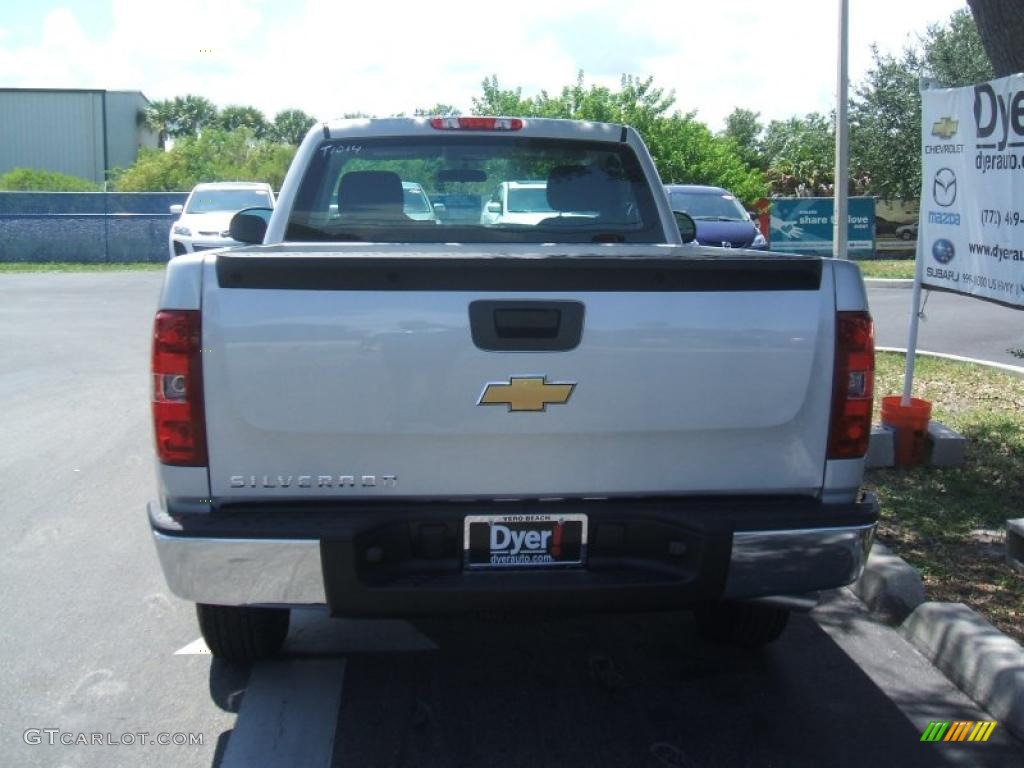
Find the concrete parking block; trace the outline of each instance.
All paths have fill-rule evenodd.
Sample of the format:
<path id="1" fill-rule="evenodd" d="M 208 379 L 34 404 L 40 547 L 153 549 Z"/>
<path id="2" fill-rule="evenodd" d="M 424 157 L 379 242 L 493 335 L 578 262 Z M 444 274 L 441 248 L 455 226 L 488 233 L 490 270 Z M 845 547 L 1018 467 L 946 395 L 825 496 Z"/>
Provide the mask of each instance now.
<path id="1" fill-rule="evenodd" d="M 931 452 L 930 465 L 935 466 L 947 467 L 956 466 L 962 466 L 965 460 L 966 446 L 966 438 L 943 424 L 934 420 L 929 422 L 928 431 L 928 438 L 931 445 Z"/>
<path id="2" fill-rule="evenodd" d="M 899 631 L 946 676 L 1018 737 L 1024 737 L 1024 649 L 964 604 L 927 602 L 918 606 L 901 626 Z"/>
<path id="3" fill-rule="evenodd" d="M 926 600 L 924 588 L 919 573 L 901 558 L 892 554 L 888 548 L 876 542 L 873 546 L 861 578 L 851 586 L 853 591 L 870 610 L 887 623 L 894 625 L 901 623 L 915 608 Z"/>
<path id="4" fill-rule="evenodd" d="M 868 452 L 865 459 L 865 468 L 876 468 L 893 467 L 895 459 L 894 448 L 895 429 L 882 425 L 873 425 Z"/>
<path id="5" fill-rule="evenodd" d="M 342 692 L 345 659 L 265 660 L 254 666 L 235 726 L 228 741 L 221 768 L 289 768 L 296 766 L 329 768 L 332 760 L 335 733 Z"/>
<path id="6" fill-rule="evenodd" d="M 1024 572 L 1024 518 L 1013 519 L 1007 520 L 1006 555 L 1008 564 Z"/>

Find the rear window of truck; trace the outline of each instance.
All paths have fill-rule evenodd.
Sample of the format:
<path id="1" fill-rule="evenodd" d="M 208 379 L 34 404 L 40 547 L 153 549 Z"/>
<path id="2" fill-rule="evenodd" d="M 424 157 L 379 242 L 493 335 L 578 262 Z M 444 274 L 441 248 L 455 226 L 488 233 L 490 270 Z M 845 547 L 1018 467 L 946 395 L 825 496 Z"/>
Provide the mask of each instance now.
<path id="1" fill-rule="evenodd" d="M 322 143 L 306 171 L 289 219 L 285 240 L 303 242 L 391 242 L 414 243 L 451 242 L 478 243 L 505 242 L 532 243 L 657 243 L 666 241 L 653 197 L 634 151 L 626 144 L 501 136 L 445 136 L 334 140 Z M 523 216 L 519 206 L 501 200 L 500 188 L 529 179 L 535 199 L 531 216 Z M 411 211 L 404 190 L 417 185 L 431 202 L 429 211 Z"/>

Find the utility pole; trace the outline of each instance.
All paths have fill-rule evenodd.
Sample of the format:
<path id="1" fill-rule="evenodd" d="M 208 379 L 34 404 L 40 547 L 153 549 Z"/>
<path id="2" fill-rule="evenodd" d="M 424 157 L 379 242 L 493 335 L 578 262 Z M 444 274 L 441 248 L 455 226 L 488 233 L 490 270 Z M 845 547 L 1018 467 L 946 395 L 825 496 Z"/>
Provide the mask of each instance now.
<path id="1" fill-rule="evenodd" d="M 840 259 L 848 259 L 848 89 L 848 32 L 849 0 L 839 0 L 838 47 L 836 123 L 835 127 L 836 151 L 834 178 L 834 211 L 833 256 Z"/>

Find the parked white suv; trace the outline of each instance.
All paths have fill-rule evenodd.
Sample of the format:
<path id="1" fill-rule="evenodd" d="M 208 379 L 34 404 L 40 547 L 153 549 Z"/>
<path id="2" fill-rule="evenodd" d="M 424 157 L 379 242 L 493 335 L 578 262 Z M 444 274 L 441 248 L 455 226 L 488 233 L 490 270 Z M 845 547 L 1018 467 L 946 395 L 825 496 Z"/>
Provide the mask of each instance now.
<path id="1" fill-rule="evenodd" d="M 547 182 L 543 180 L 503 181 L 494 192 L 485 205 L 481 215 L 481 224 L 486 225 L 521 224 L 536 225 L 546 219 L 559 216 L 559 212 L 552 208 L 547 198 Z"/>
<path id="2" fill-rule="evenodd" d="M 171 214 L 181 214 L 173 224 L 168 236 L 170 258 L 198 251 L 240 245 L 238 241 L 232 239 L 228 234 L 229 223 L 233 215 L 241 209 L 256 207 L 272 209 L 276 203 L 270 184 L 253 182 L 216 182 L 199 184 L 194 187 L 185 204 L 170 206 Z"/>

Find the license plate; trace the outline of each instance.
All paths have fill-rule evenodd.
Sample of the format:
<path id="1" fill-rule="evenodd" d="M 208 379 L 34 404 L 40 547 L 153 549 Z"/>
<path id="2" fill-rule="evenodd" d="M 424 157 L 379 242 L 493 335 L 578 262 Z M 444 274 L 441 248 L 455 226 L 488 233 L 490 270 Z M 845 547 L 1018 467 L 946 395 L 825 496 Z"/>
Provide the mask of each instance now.
<path id="1" fill-rule="evenodd" d="M 587 519 L 585 514 L 511 514 L 466 516 L 464 531 L 464 564 L 467 569 L 503 569 L 581 566 L 585 562 L 587 541 Z"/>

